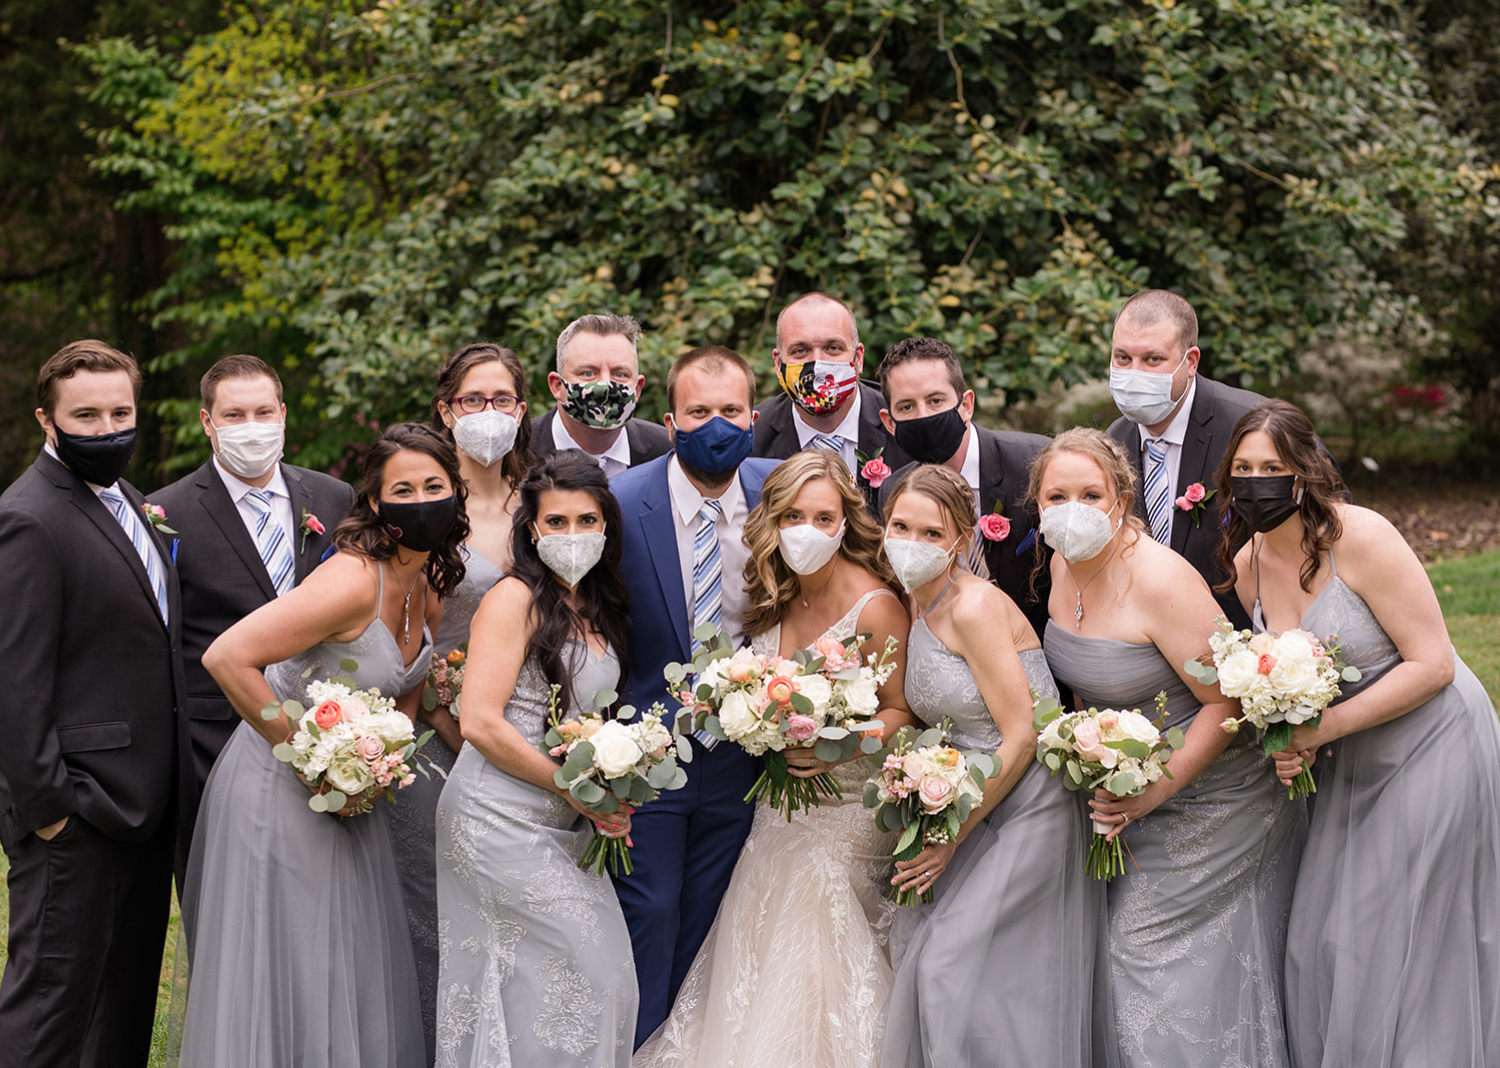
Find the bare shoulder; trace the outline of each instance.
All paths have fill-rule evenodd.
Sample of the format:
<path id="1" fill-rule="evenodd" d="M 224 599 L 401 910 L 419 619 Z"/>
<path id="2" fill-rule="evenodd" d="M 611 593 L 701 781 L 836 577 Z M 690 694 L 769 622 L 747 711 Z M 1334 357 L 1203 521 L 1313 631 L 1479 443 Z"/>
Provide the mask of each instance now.
<path id="1" fill-rule="evenodd" d="M 882 631 L 888 633 L 903 633 L 909 629 L 910 622 L 906 606 L 898 596 L 877 595 L 870 598 L 861 610 L 857 623 L 858 629 L 862 632 Z M 871 590 L 887 588 L 877 580 L 871 585 Z"/>
<path id="2" fill-rule="evenodd" d="M 975 577 L 963 577 L 955 584 L 954 591 L 956 595 L 951 610 L 953 622 L 960 628 L 988 631 L 1005 628 L 1013 614 L 1019 614 L 1019 609 L 1008 595 L 990 582 Z"/>
<path id="3" fill-rule="evenodd" d="M 1350 504 L 1337 504 L 1336 508 L 1343 527 L 1339 546 L 1357 551 L 1376 548 L 1388 544 L 1394 539 L 1405 542 L 1397 528 L 1385 517 L 1372 509 Z"/>

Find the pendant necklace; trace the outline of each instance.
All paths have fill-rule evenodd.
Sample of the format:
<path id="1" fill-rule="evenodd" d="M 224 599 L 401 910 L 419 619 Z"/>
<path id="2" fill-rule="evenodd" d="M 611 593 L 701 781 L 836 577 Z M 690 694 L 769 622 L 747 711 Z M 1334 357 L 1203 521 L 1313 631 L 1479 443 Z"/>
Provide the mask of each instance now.
<path id="1" fill-rule="evenodd" d="M 405 590 L 403 606 L 402 655 L 404 660 L 405 654 L 405 648 L 409 641 L 410 623 L 410 605 L 415 585 L 423 572 L 419 569 Z M 389 565 L 400 589 L 400 583 L 399 577 L 392 560 Z"/>
<path id="2" fill-rule="evenodd" d="M 1075 606 L 1073 613 L 1075 621 L 1075 629 L 1081 629 L 1081 625 L 1084 614 L 1084 608 L 1082 602 L 1083 593 L 1094 581 L 1101 574 L 1108 569 L 1110 559 L 1106 559 L 1103 565 L 1080 588 L 1069 564 L 1065 561 L 1070 579 L 1074 581 L 1076 593 Z M 1119 543 L 1117 539 L 1111 550 L 1111 556 Z"/>
<path id="3" fill-rule="evenodd" d="M 841 558 L 836 558 L 833 568 L 830 572 L 830 576 L 819 593 L 826 593 L 830 587 L 837 570 Z M 798 595 L 805 610 L 810 608 L 809 601 L 799 581 Z"/>

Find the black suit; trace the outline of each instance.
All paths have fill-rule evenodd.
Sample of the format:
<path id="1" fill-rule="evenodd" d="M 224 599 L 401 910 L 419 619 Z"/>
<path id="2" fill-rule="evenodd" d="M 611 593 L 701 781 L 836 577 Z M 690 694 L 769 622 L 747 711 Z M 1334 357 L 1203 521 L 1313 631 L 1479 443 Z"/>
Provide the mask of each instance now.
<path id="1" fill-rule="evenodd" d="M 663 425 L 631 417 L 625 428 L 630 454 L 630 466 L 634 467 L 670 452 L 672 447 L 669 434 Z M 538 460 L 558 451 L 554 436 L 553 427 L 558 411 L 554 409 L 532 421 L 531 451 Z"/>
<path id="2" fill-rule="evenodd" d="M 13 1064 L 145 1064 L 149 1048 L 170 889 L 178 794 L 191 795 L 194 782 L 179 757 L 184 686 L 180 649 L 180 596 L 167 545 L 159 532 L 146 528 L 165 569 L 169 622 L 164 622 L 142 560 L 111 510 L 81 479 L 45 452 L 0 498 L 0 664 L 6 683 L 4 742 L 0 749 L 0 838 L 10 858 L 10 956 L 0 988 L 0 1051 Z M 66 817 L 69 823 L 46 842 L 32 832 Z M 122 480 L 120 490 L 134 509 L 145 504 L 140 494 Z"/>
<path id="3" fill-rule="evenodd" d="M 190 764 L 200 793 L 217 756 L 242 720 L 202 664 L 202 656 L 210 644 L 234 623 L 275 598 L 276 591 L 253 538 L 212 460 L 194 472 L 153 494 L 150 501 L 162 507 L 176 533 L 171 538 L 182 594 L 182 645 L 187 688 L 186 709 L 191 747 Z M 331 545 L 331 534 L 354 500 L 354 490 L 347 483 L 317 472 L 282 463 L 281 469 L 291 500 L 294 534 L 295 581 L 300 583 L 322 560 Z M 301 529 L 303 512 L 318 518 L 326 533 L 303 536 Z M 197 803 L 184 808 L 184 831 L 190 835 Z"/>
<path id="4" fill-rule="evenodd" d="M 1037 454 L 1048 444 L 1048 437 L 1028 433 L 997 431 L 971 424 L 978 436 L 979 456 L 979 503 L 981 516 L 998 510 L 1010 523 L 1010 534 L 1001 541 L 986 541 L 985 558 L 991 580 L 1020 607 L 1040 637 L 1044 634 L 1050 583 L 1050 571 L 1044 566 L 1036 578 L 1036 593 L 1031 588 L 1033 566 L 1040 552 L 1036 531 L 1038 522 L 1036 504 L 1026 500 L 1030 467 Z M 913 463 L 898 470 L 881 486 L 879 498 L 882 509 L 894 487 L 906 472 L 917 465 Z"/>
<path id="5" fill-rule="evenodd" d="M 759 415 L 753 431 L 753 456 L 779 460 L 785 460 L 803 449 L 794 420 L 793 400 L 783 391 L 755 407 Z M 883 461 L 895 472 L 912 461 L 880 422 L 879 413 L 886 405 L 879 387 L 863 380 L 859 384 L 861 403 L 859 418 L 857 451 L 868 459 L 880 451 Z M 874 510 L 876 506 L 876 493 L 870 488 L 860 472 L 855 471 L 858 484 Z"/>
<path id="6" fill-rule="evenodd" d="M 1221 384 L 1200 374 L 1180 455 L 1177 484 L 1171 493 L 1174 501 L 1195 481 L 1209 490 L 1215 489 L 1214 476 L 1238 420 L 1249 410 L 1266 399 L 1257 393 Z M 1225 500 L 1217 493 L 1198 513 L 1198 523 L 1190 514 L 1174 510 L 1170 547 L 1188 560 L 1211 586 L 1229 576 L 1216 562 Z M 1137 495 L 1135 513 L 1146 520 L 1141 438 L 1138 425 L 1122 417 L 1109 426 L 1108 434 L 1122 445 L 1132 462 L 1142 492 Z M 1252 625 L 1235 592 L 1214 595 L 1228 618 L 1236 627 L 1247 628 Z"/>

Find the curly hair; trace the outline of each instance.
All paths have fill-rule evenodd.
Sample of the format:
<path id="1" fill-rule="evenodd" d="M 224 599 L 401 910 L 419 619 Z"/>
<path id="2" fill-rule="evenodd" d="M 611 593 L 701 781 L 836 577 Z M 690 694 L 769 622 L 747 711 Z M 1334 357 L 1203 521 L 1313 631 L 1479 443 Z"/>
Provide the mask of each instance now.
<path id="1" fill-rule="evenodd" d="M 1227 592 L 1235 586 L 1234 554 L 1250 538 L 1250 527 L 1233 508 L 1229 480 L 1235 455 L 1246 435 L 1259 431 L 1268 434 L 1285 469 L 1296 477 L 1303 494 L 1298 507 L 1304 526 L 1301 545 L 1306 558 L 1298 576 L 1303 590 L 1308 591 L 1321 566 L 1321 557 L 1342 537 L 1343 526 L 1334 504 L 1343 500 L 1345 485 L 1331 458 L 1321 447 L 1311 422 L 1299 408 L 1284 400 L 1261 401 L 1238 420 L 1214 477 L 1221 499 L 1230 502 L 1216 555 L 1229 577 L 1214 587 L 1218 592 Z"/>
<path id="2" fill-rule="evenodd" d="M 808 449 L 782 462 L 765 478 L 760 502 L 750 513 L 742 535 L 749 552 L 744 571 L 748 603 L 744 617 L 744 633 L 752 637 L 778 624 L 801 587 L 799 577 L 789 568 L 780 553 L 779 523 L 804 487 L 819 478 L 830 482 L 839 494 L 846 527 L 837 555 L 870 572 L 899 595 L 900 589 L 882 549 L 882 533 L 866 509 L 865 502 L 842 459 L 832 450 Z"/>
<path id="3" fill-rule="evenodd" d="M 429 553 L 424 569 L 430 588 L 443 597 L 452 596 L 465 576 L 465 564 L 460 548 L 471 532 L 466 513 L 467 490 L 460 476 L 456 448 L 426 424 L 411 421 L 391 425 L 368 451 L 356 497 L 345 517 L 333 531 L 332 541 L 339 551 L 348 551 L 372 560 L 383 561 L 393 556 L 399 547 L 397 540 L 388 532 L 370 503 L 371 498 L 379 499 L 386 465 L 391 457 L 402 451 L 418 452 L 433 458 L 443 470 L 453 488 L 458 507 L 455 522 L 440 546 Z"/>
<path id="4" fill-rule="evenodd" d="M 569 639 L 590 629 L 602 636 L 617 656 L 622 679 L 628 676 L 630 627 L 628 593 L 621 570 L 623 523 L 621 510 L 597 461 L 576 449 L 547 455 L 535 465 L 519 488 L 520 500 L 513 520 L 511 575 L 523 581 L 532 593 L 531 618 L 535 625 L 527 652 L 535 656 L 548 682 L 567 688 L 574 674 L 567 655 Z M 600 561 L 580 579 L 571 604 L 566 591 L 539 557 L 531 528 L 538 518 L 542 493 L 553 491 L 583 491 L 595 499 L 604 523 L 605 545 Z"/>
<path id="5" fill-rule="evenodd" d="M 452 441 L 452 432 L 442 420 L 439 405 L 449 405 L 458 396 L 465 377 L 474 368 L 490 362 L 500 362 L 510 375 L 517 400 L 523 404 L 527 404 L 526 374 L 518 358 L 511 349 L 490 342 L 482 342 L 464 346 L 450 355 L 437 373 L 431 409 L 431 418 L 434 429 Z M 513 487 L 524 477 L 535 460 L 530 448 L 531 418 L 529 411 L 520 417 L 516 438 L 511 450 L 501 461 L 501 472 Z"/>

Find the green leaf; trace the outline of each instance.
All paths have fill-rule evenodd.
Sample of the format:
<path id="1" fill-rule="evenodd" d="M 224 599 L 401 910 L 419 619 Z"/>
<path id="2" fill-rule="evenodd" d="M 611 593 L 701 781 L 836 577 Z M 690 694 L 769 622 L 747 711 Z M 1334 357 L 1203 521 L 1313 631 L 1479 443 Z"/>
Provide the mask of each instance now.
<path id="1" fill-rule="evenodd" d="M 843 749 L 837 742 L 825 739 L 817 742 L 814 748 L 814 753 L 818 759 L 831 763 L 840 761 L 843 756 Z"/>
<path id="2" fill-rule="evenodd" d="M 266 704 L 261 711 L 261 716 L 263 720 L 269 721 L 278 719 L 282 714 L 282 706 L 278 703 L 273 701 Z"/>
<path id="3" fill-rule="evenodd" d="M 279 761 L 288 763 L 295 759 L 296 755 L 296 750 L 288 743 L 283 742 L 273 746 L 273 757 Z"/>
<path id="4" fill-rule="evenodd" d="M 341 659 L 339 663 L 340 670 L 348 675 L 352 675 L 358 671 L 358 663 L 356 659 L 346 657 Z"/>
<path id="5" fill-rule="evenodd" d="M 309 799 L 308 803 L 309 807 L 312 811 L 322 813 L 328 811 L 326 796 L 319 794 L 314 794 Z"/>
<path id="6" fill-rule="evenodd" d="M 1345 667 L 1340 674 L 1342 681 L 1351 683 L 1360 681 L 1362 674 L 1358 668 L 1351 665 Z"/>
<path id="7" fill-rule="evenodd" d="M 421 698 L 421 706 L 424 711 L 431 712 L 436 709 L 438 702 L 438 698 L 437 691 L 431 686 L 424 688 Z"/>
<path id="8" fill-rule="evenodd" d="M 343 792 L 336 790 L 328 790 L 323 795 L 328 811 L 332 812 L 336 812 L 341 809 L 348 803 L 349 799 Z"/>
<path id="9" fill-rule="evenodd" d="M 909 824 L 904 828 L 896 847 L 895 851 L 898 856 L 916 842 L 921 829 L 919 823 L 915 822 Z"/>
<path id="10" fill-rule="evenodd" d="M 606 688 L 596 692 L 593 698 L 593 707 L 602 709 L 607 708 L 614 704 L 619 699 L 619 694 L 615 690 Z"/>
<path id="11" fill-rule="evenodd" d="M 1274 753 L 1284 750 L 1291 744 L 1294 728 L 1290 723 L 1281 722 L 1269 724 L 1266 729 L 1263 741 L 1263 748 L 1266 753 Z"/>
<path id="12" fill-rule="evenodd" d="M 1165 734 L 1168 744 L 1174 750 L 1181 749 L 1185 744 L 1185 736 L 1183 732 L 1179 727 L 1169 727 Z"/>
<path id="13" fill-rule="evenodd" d="M 570 791 L 574 797 L 587 807 L 600 811 L 610 811 L 603 807 L 607 794 L 606 790 L 588 778 L 579 778 L 570 785 Z"/>

